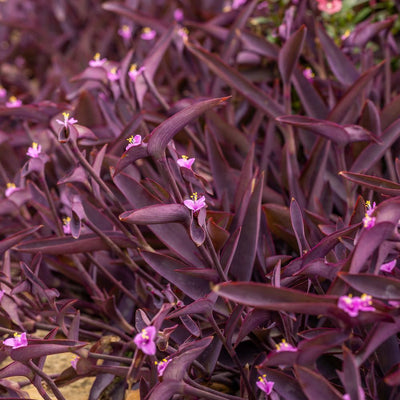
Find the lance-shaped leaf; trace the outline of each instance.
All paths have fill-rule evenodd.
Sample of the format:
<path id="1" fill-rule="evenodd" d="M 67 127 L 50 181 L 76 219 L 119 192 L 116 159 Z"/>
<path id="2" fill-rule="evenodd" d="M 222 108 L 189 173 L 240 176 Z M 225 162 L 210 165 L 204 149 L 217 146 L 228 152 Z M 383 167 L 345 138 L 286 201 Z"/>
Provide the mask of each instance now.
<path id="1" fill-rule="evenodd" d="M 106 151 L 107 149 L 107 144 L 102 147 L 102 148 L 97 154 L 95 158 L 95 160 L 93 164 L 93 168 L 97 175 L 100 177 L 101 173 L 101 169 Z M 100 192 L 100 188 L 98 184 L 94 179 L 93 177 L 90 177 L 91 182 L 93 190 L 93 192 L 96 198 L 101 198 Z"/>
<path id="2" fill-rule="evenodd" d="M 352 62 L 347 57 L 337 46 L 333 40 L 329 36 L 320 24 L 317 28 L 317 34 L 320 41 L 329 65 L 332 71 L 336 77 L 343 85 L 348 86 L 352 85 L 358 78 L 359 74 Z"/>
<path id="3" fill-rule="evenodd" d="M 33 380 L 34 376 L 34 374 L 32 370 L 22 363 L 15 361 L 6 366 L 1 369 L 0 370 L 0 379 L 4 379 L 6 378 L 20 376 L 24 376 L 30 379 L 31 380 Z"/>
<path id="4" fill-rule="evenodd" d="M 142 142 L 140 146 L 136 146 L 132 147 L 123 153 L 123 154 L 118 162 L 114 173 L 115 175 L 119 173 L 128 166 L 132 163 L 142 158 L 148 157 L 149 155 L 147 144 Z"/>
<path id="5" fill-rule="evenodd" d="M 381 118 L 377 107 L 371 100 L 367 99 L 364 105 L 361 115 L 359 124 L 365 128 L 369 131 L 374 133 L 377 137 L 381 137 Z"/>
<path id="6" fill-rule="evenodd" d="M 36 227 L 26 229 L 18 232 L 0 241 L 0 255 L 4 253 L 5 251 L 19 243 L 25 238 L 31 235 L 43 227 L 41 226 L 34 226 Z"/>
<path id="7" fill-rule="evenodd" d="M 210 336 L 200 340 L 188 343 L 181 346 L 178 351 L 177 355 L 172 358 L 170 362 L 167 366 L 163 375 L 163 379 L 172 379 L 176 380 L 181 381 L 189 369 L 190 366 L 199 356 L 211 343 L 214 337 Z"/>
<path id="8" fill-rule="evenodd" d="M 345 171 L 342 171 L 338 174 L 349 180 L 360 185 L 376 191 L 376 192 L 393 196 L 400 196 L 400 184 L 394 182 L 383 178 L 377 177 Z"/>
<path id="9" fill-rule="evenodd" d="M 328 380 L 318 373 L 313 371 L 312 370 L 302 366 L 296 365 L 295 368 L 295 373 L 299 381 L 302 388 L 308 399 L 316 399 L 318 398 L 326 400 L 342 400 L 342 394 L 335 389 L 329 382 Z"/>
<path id="10" fill-rule="evenodd" d="M 365 398 L 360 377 L 360 373 L 358 367 L 355 357 L 347 347 L 343 347 L 343 377 L 342 381 L 347 392 L 352 400 L 364 400 Z"/>
<path id="11" fill-rule="evenodd" d="M 183 393 L 186 384 L 182 381 L 173 380 L 167 379 L 163 379 L 163 381 L 155 386 L 150 393 L 147 400 L 158 400 L 163 398 L 166 399 L 170 399 L 175 394 L 179 393 Z"/>
<path id="12" fill-rule="evenodd" d="M 276 102 L 273 98 L 269 96 L 263 91 L 254 85 L 234 69 L 226 64 L 217 56 L 198 46 L 187 43 L 186 45 L 187 49 L 206 65 L 220 78 L 231 87 L 235 89 L 240 93 L 252 104 L 267 114 L 270 118 L 275 118 L 283 114 L 283 107 Z"/>
<path id="13" fill-rule="evenodd" d="M 178 112 L 163 122 L 153 130 L 148 140 L 148 153 L 156 159 L 161 159 L 170 140 L 189 123 L 208 110 L 225 102 L 230 97 L 223 97 L 202 101 L 189 106 Z"/>
<path id="14" fill-rule="evenodd" d="M 280 73 L 282 77 L 283 83 L 286 84 L 290 82 L 293 71 L 297 64 L 300 55 L 302 51 L 303 46 L 307 31 L 306 27 L 303 24 L 296 32 L 292 34 L 280 50 L 278 58 L 278 65 Z"/>
<path id="15" fill-rule="evenodd" d="M 95 234 L 85 234 L 76 239 L 69 237 L 51 237 L 31 240 L 23 243 L 16 247 L 17 251 L 36 254 L 38 252 L 45 254 L 57 255 L 64 254 L 71 254 L 104 250 L 108 250 L 109 248 L 105 242 Z M 105 231 L 104 234 L 112 240 L 117 245 L 122 248 L 132 248 L 136 246 L 123 234 L 119 232 L 111 231 Z"/>
<path id="16" fill-rule="evenodd" d="M 387 300 L 393 300 L 400 301 L 400 281 L 397 279 L 369 274 L 352 274 L 341 272 L 338 277 L 341 279 L 357 291 L 371 295 L 372 297 Z"/>
<path id="17" fill-rule="evenodd" d="M 400 114 L 400 95 L 396 95 L 391 102 L 384 107 L 381 113 L 381 115 L 382 129 L 386 129 L 388 127 L 398 119 Z"/>
<path id="18" fill-rule="evenodd" d="M 187 265 L 171 257 L 159 254 L 160 253 L 152 253 L 141 250 L 141 254 L 146 263 L 157 273 L 184 292 L 186 295 L 195 300 L 205 296 L 210 292 L 210 288 L 209 281 L 198 277 L 193 277 L 178 271 L 189 267 Z"/>
<path id="19" fill-rule="evenodd" d="M 219 295 L 223 297 L 239 303 L 261 309 L 268 310 L 294 312 L 317 315 L 320 314 L 330 314 L 336 309 L 337 297 L 331 296 L 321 296 L 310 294 L 306 294 L 292 289 L 284 288 L 279 288 L 266 284 L 251 282 L 247 283 L 237 282 L 229 282 L 216 285 L 213 290 Z"/>
<path id="20" fill-rule="evenodd" d="M 137 210 L 124 212 L 119 217 L 120 220 L 134 224 L 144 225 L 151 224 L 160 224 L 170 222 L 181 222 L 189 225 L 191 220 L 191 213 L 184 205 L 178 204 L 162 204 L 158 205 L 154 205 L 145 207 Z"/>
<path id="21" fill-rule="evenodd" d="M 304 252 L 310 250 L 310 247 L 307 240 L 305 236 L 304 222 L 300 207 L 296 200 L 292 198 L 290 206 L 290 214 L 292 225 L 296 238 L 298 244 L 300 256 Z"/>

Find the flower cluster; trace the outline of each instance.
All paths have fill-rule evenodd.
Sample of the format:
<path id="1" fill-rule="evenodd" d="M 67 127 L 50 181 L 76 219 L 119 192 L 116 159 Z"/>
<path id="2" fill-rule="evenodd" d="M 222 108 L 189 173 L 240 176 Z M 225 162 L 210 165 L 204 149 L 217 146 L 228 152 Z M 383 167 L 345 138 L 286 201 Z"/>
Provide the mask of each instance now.
<path id="1" fill-rule="evenodd" d="M 355 296 L 354 298 L 352 295 L 346 296 L 341 296 L 338 301 L 338 307 L 340 308 L 352 317 L 357 317 L 360 311 L 375 311 L 375 309 L 372 305 L 372 297 L 364 293 L 361 297 Z"/>
<path id="2" fill-rule="evenodd" d="M 374 202 L 372 206 L 371 205 L 370 201 L 367 201 L 366 204 L 366 211 L 365 216 L 363 219 L 363 226 L 368 230 L 375 226 L 376 218 L 372 216 L 373 212 L 374 212 L 376 207 L 376 203 Z"/>
<path id="3" fill-rule="evenodd" d="M 148 355 L 153 355 L 156 353 L 156 349 L 155 340 L 157 332 L 155 327 L 153 326 L 148 326 L 135 336 L 134 341 L 138 349 L 139 349 L 144 353 Z"/>

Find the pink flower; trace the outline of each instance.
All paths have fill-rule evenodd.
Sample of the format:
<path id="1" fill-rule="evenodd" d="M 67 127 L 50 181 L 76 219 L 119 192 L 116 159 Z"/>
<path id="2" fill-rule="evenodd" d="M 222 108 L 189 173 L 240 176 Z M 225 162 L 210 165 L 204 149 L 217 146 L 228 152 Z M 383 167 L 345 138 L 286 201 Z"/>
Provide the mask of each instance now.
<path id="1" fill-rule="evenodd" d="M 70 225 L 71 219 L 70 217 L 66 217 L 62 219 L 63 223 L 63 230 L 64 234 L 68 235 L 71 234 L 71 229 Z"/>
<path id="2" fill-rule="evenodd" d="M 383 272 L 391 273 L 396 265 L 396 259 L 393 260 L 387 263 L 382 264 L 380 267 L 380 271 L 385 271 Z"/>
<path id="3" fill-rule="evenodd" d="M 140 34 L 141 39 L 149 41 L 150 40 L 154 39 L 156 35 L 156 31 L 151 29 L 152 28 L 146 27 L 142 29 L 142 31 L 141 36 Z"/>
<path id="4" fill-rule="evenodd" d="M 31 147 L 29 147 L 27 153 L 26 153 L 29 157 L 34 158 L 38 158 L 41 152 L 41 145 L 35 142 L 33 142 Z"/>
<path id="5" fill-rule="evenodd" d="M 297 348 L 288 343 L 287 343 L 285 339 L 283 339 L 280 343 L 276 345 L 276 351 L 279 352 L 285 351 L 290 352 L 297 352 L 298 350 Z"/>
<path id="6" fill-rule="evenodd" d="M 376 207 L 376 203 L 375 201 L 371 207 L 371 203 L 370 201 L 366 201 L 365 205 L 366 207 L 366 215 L 371 216 L 374 211 L 375 211 Z"/>
<path id="7" fill-rule="evenodd" d="M 175 21 L 180 22 L 182 21 L 184 17 L 184 13 L 183 13 L 182 9 L 178 8 L 176 9 L 175 9 L 173 14 L 174 18 Z"/>
<path id="8" fill-rule="evenodd" d="M 77 362 L 78 362 L 80 357 L 79 356 L 75 356 L 70 362 L 73 369 L 76 370 L 77 366 Z"/>
<path id="9" fill-rule="evenodd" d="M 142 74 L 145 69 L 145 67 L 139 67 L 141 68 L 137 69 L 137 64 L 132 64 L 129 70 L 128 75 L 133 83 L 136 79 L 140 74 Z"/>
<path id="10" fill-rule="evenodd" d="M 195 160 L 195 158 L 190 158 L 190 160 L 187 156 L 183 155 L 182 154 L 182 158 L 177 160 L 177 164 L 181 167 L 189 169 L 191 169 L 192 166 Z"/>
<path id="11" fill-rule="evenodd" d="M 239 7 L 247 2 L 247 0 L 233 0 L 232 5 L 232 9 L 238 9 Z"/>
<path id="12" fill-rule="evenodd" d="M 396 308 L 400 307 L 400 301 L 388 301 L 388 304 L 392 306 L 392 307 L 396 307 Z"/>
<path id="13" fill-rule="evenodd" d="M 157 365 L 157 372 L 159 377 L 163 376 L 163 374 L 167 366 L 171 361 L 171 359 L 165 359 L 165 358 L 158 362 L 156 360 L 155 364 Z"/>
<path id="14" fill-rule="evenodd" d="M 258 377 L 258 382 L 257 380 L 256 384 L 262 391 L 266 393 L 266 395 L 270 395 L 273 389 L 274 383 L 275 382 L 269 381 L 268 382 L 265 374 L 263 375 Z"/>
<path id="15" fill-rule="evenodd" d="M 126 147 L 125 149 L 126 151 L 130 149 L 131 147 L 135 147 L 141 145 L 142 139 L 140 135 L 135 135 L 133 138 L 133 134 L 132 136 L 127 139 L 127 140 L 129 143 Z"/>
<path id="16" fill-rule="evenodd" d="M 309 81 L 313 81 L 313 79 L 315 76 L 315 75 L 312 70 L 312 69 L 308 67 L 303 70 L 303 76 Z"/>
<path id="17" fill-rule="evenodd" d="M 57 119 L 56 120 L 57 123 L 61 125 L 65 125 L 64 126 L 67 130 L 69 126 L 74 124 L 78 122 L 75 118 L 71 117 L 72 118 L 69 118 L 70 114 L 66 112 L 63 112 L 62 114 L 64 118 L 64 121 Z"/>
<path id="18" fill-rule="evenodd" d="M 351 400 L 350 395 L 348 394 L 344 394 L 342 398 L 342 400 Z"/>
<path id="19" fill-rule="evenodd" d="M 12 347 L 12 349 L 16 349 L 22 347 L 26 347 L 28 344 L 25 331 L 21 334 L 15 333 L 14 336 L 14 338 L 10 338 L 3 341 L 3 343 L 4 345 Z"/>
<path id="20" fill-rule="evenodd" d="M 6 103 L 6 107 L 9 108 L 13 108 L 20 107 L 22 105 L 22 101 L 18 99 L 14 96 L 11 96 L 7 102 Z"/>
<path id="21" fill-rule="evenodd" d="M 201 208 L 206 207 L 205 198 L 204 196 L 203 196 L 198 199 L 197 191 L 196 193 L 195 191 L 191 197 L 192 201 L 188 199 L 184 201 L 184 205 L 195 212 L 199 211 Z"/>
<path id="22" fill-rule="evenodd" d="M 7 183 L 7 189 L 5 191 L 5 195 L 6 197 L 10 197 L 14 192 L 21 190 L 19 187 L 18 189 L 14 183 Z"/>
<path id="23" fill-rule="evenodd" d="M 128 25 L 124 25 L 118 30 L 118 34 L 123 38 L 126 39 L 130 39 L 132 35 L 132 31 L 130 27 Z"/>
<path id="24" fill-rule="evenodd" d="M 372 297 L 368 295 L 364 294 L 360 297 L 352 297 L 351 295 L 347 296 L 341 296 L 338 301 L 338 307 L 340 308 L 352 317 L 357 317 L 360 311 L 375 311 L 375 309 L 372 305 Z"/>
<path id="25" fill-rule="evenodd" d="M 375 311 L 375 309 L 372 305 L 372 298 L 371 296 L 363 293 L 359 299 L 359 310 L 362 311 Z"/>
<path id="26" fill-rule="evenodd" d="M 94 67 L 100 67 L 104 65 L 107 60 L 107 58 L 105 58 L 101 59 L 100 53 L 97 52 L 94 56 L 93 59 L 89 61 L 89 66 Z"/>
<path id="27" fill-rule="evenodd" d="M 0 85 L 0 98 L 3 99 L 7 96 L 7 92 L 5 88 L 4 87 Z"/>
<path id="28" fill-rule="evenodd" d="M 181 37 L 183 42 L 186 43 L 188 39 L 188 36 L 189 32 L 187 28 L 180 28 L 177 33 Z"/>
<path id="29" fill-rule="evenodd" d="M 376 218 L 372 216 L 376 208 L 376 204 L 375 201 L 371 207 L 371 201 L 367 201 L 366 204 L 366 211 L 365 216 L 363 219 L 363 223 L 364 227 L 368 230 L 375 226 L 376 220 Z"/>
<path id="30" fill-rule="evenodd" d="M 340 0 L 317 0 L 318 4 L 318 9 L 329 14 L 333 14 L 338 12 L 341 10 L 342 6 L 342 1 Z"/>
<path id="31" fill-rule="evenodd" d="M 119 70 L 115 67 L 113 67 L 107 74 L 108 79 L 111 81 L 117 81 L 120 77 L 120 70 Z"/>
<path id="32" fill-rule="evenodd" d="M 156 328 L 153 326 L 148 326 L 135 336 L 134 341 L 134 342 L 139 349 L 144 353 L 148 355 L 154 355 L 156 352 L 155 338 L 157 333 Z"/>

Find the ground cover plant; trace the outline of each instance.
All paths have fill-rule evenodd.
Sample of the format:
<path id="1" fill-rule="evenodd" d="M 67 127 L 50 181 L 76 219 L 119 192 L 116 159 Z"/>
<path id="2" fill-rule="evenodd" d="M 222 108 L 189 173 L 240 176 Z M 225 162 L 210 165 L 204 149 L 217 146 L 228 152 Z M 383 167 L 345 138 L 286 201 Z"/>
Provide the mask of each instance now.
<path id="1" fill-rule="evenodd" d="M 32 382 L 44 399 L 65 399 L 59 388 L 85 377 L 95 377 L 88 399 L 204 399 L 217 400 L 254 399 L 394 400 L 400 398 L 399 308 L 400 304 L 399 258 L 400 187 L 399 2 L 351 0 L 192 1 L 8 0 L 0 2 L 0 180 L 1 184 L 0 215 L 1 290 L 0 295 L 0 398 L 28 398 L 23 387 Z M 43 369 L 47 355 L 70 353 L 72 365 L 60 373 L 46 374 Z M 43 339 L 37 335 L 38 329 L 48 333 Z"/>

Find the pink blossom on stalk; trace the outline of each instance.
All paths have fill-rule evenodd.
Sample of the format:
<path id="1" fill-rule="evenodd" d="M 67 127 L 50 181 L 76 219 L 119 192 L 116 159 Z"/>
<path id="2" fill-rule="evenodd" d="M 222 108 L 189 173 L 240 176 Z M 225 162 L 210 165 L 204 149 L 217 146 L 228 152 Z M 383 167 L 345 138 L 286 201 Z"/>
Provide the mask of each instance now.
<path id="1" fill-rule="evenodd" d="M 7 93 L 6 89 L 2 86 L 0 84 L 0 99 L 4 99 L 7 95 Z"/>
<path id="2" fill-rule="evenodd" d="M 374 212 L 376 207 L 376 203 L 374 202 L 372 206 L 370 201 L 367 201 L 366 204 L 366 211 L 365 216 L 363 219 L 363 226 L 368 230 L 375 226 L 376 220 L 376 218 L 372 216 L 373 212 Z"/>
<path id="3" fill-rule="evenodd" d="M 247 2 L 247 0 L 233 0 L 232 5 L 232 9 L 238 9 L 239 7 Z"/>
<path id="4" fill-rule="evenodd" d="M 165 358 L 158 362 L 156 360 L 155 364 L 157 365 L 157 369 L 158 377 L 162 377 L 165 370 L 167 366 L 171 361 L 171 359 L 167 359 Z"/>
<path id="5" fill-rule="evenodd" d="M 180 157 L 182 158 L 177 160 L 177 164 L 181 167 L 189 169 L 191 169 L 192 166 L 195 160 L 195 158 L 190 158 L 190 160 L 187 156 L 183 155 Z"/>
<path id="6" fill-rule="evenodd" d="M 135 336 L 134 341 L 134 342 L 139 349 L 144 353 L 148 355 L 154 355 L 156 352 L 155 338 L 157 333 L 156 328 L 153 326 L 148 326 Z"/>
<path id="7" fill-rule="evenodd" d="M 10 338 L 3 341 L 3 343 L 4 345 L 12 347 L 12 349 L 16 349 L 22 347 L 26 347 L 28 344 L 25 331 L 21 334 L 15 333 L 14 336 L 14 338 Z"/>
<path id="8" fill-rule="evenodd" d="M 99 52 L 97 52 L 94 56 L 92 60 L 89 61 L 89 66 L 94 67 L 100 67 L 104 65 L 107 60 L 107 58 L 105 58 L 101 59 L 101 56 Z"/>
<path id="9" fill-rule="evenodd" d="M 183 18 L 184 18 L 184 14 L 182 10 L 183 9 L 178 8 L 176 9 L 175 9 L 173 14 L 174 18 L 174 20 L 178 22 L 182 22 Z"/>
<path id="10" fill-rule="evenodd" d="M 142 32 L 140 36 L 142 40 L 149 40 L 147 41 L 154 39 L 156 35 L 156 31 L 148 27 L 146 27 L 142 29 Z"/>
<path id="11" fill-rule="evenodd" d="M 266 376 L 265 374 L 263 375 L 258 377 L 258 381 L 256 383 L 257 387 L 261 389 L 266 395 L 270 395 L 273 389 L 274 383 L 273 381 L 268 381 Z"/>
<path id="12" fill-rule="evenodd" d="M 21 100 L 16 98 L 15 96 L 11 96 L 7 102 L 6 103 L 6 107 L 9 108 L 13 108 L 20 107 L 22 105 L 22 101 Z"/>
<path id="13" fill-rule="evenodd" d="M 382 264 L 380 267 L 380 271 L 387 272 L 387 273 L 391 273 L 396 265 L 396 259 L 393 260 L 387 263 Z"/>
<path id="14" fill-rule="evenodd" d="M 29 147 L 27 153 L 26 153 L 29 157 L 34 158 L 38 158 L 41 152 L 41 145 L 35 142 L 33 142 L 31 147 Z"/>
<path id="15" fill-rule="evenodd" d="M 136 147 L 140 145 L 141 145 L 142 139 L 140 135 L 137 135 L 133 136 L 132 134 L 132 136 L 127 139 L 127 140 L 129 143 L 126 147 L 125 149 L 126 151 L 130 149 L 132 147 Z"/>
<path id="16" fill-rule="evenodd" d="M 317 0 L 318 4 L 318 9 L 329 14 L 334 14 L 338 12 L 342 9 L 342 1 L 340 0 Z"/>
<path id="17" fill-rule="evenodd" d="M 136 78 L 141 74 L 142 74 L 145 69 L 145 67 L 139 67 L 141 68 L 137 69 L 137 64 L 132 64 L 129 70 L 128 75 L 132 82 L 135 82 Z"/>
<path id="18" fill-rule="evenodd" d="M 308 67 L 303 70 L 303 76 L 309 81 L 313 81 L 313 79 L 315 76 L 315 75 L 312 70 L 312 69 Z"/>
<path id="19" fill-rule="evenodd" d="M 113 67 L 107 74 L 108 79 L 111 81 L 117 81 L 120 77 L 120 70 L 117 69 L 117 67 Z"/>
<path id="20" fill-rule="evenodd" d="M 197 193 L 195 191 L 191 197 L 192 200 L 188 199 L 184 201 L 184 205 L 195 212 L 199 211 L 201 208 L 206 207 L 205 198 L 205 196 L 201 196 L 199 199 Z"/>
<path id="21" fill-rule="evenodd" d="M 180 28 L 177 33 L 178 33 L 178 34 L 182 39 L 184 43 L 186 43 L 188 39 L 188 36 L 189 32 L 187 28 Z"/>
<path id="22" fill-rule="evenodd" d="M 64 234 L 68 235 L 71 234 L 71 229 L 70 225 L 71 219 L 70 217 L 66 217 L 62 219 L 63 223 L 63 230 Z"/>
<path id="23" fill-rule="evenodd" d="M 276 345 L 276 351 L 279 352 L 285 351 L 290 352 L 297 352 L 298 350 L 297 348 L 288 343 L 287 343 L 285 339 L 283 339 L 280 343 Z"/>
<path id="24" fill-rule="evenodd" d="M 66 112 L 63 112 L 62 114 L 64 118 L 64 121 L 57 119 L 56 120 L 57 123 L 61 125 L 65 125 L 64 126 L 67 130 L 69 126 L 74 124 L 78 122 L 75 118 L 71 117 L 72 118 L 69 118 L 70 114 Z"/>
<path id="25" fill-rule="evenodd" d="M 76 370 L 77 366 L 77 362 L 78 362 L 80 357 L 79 356 L 75 356 L 70 362 L 73 369 Z"/>
<path id="26" fill-rule="evenodd" d="M 118 30 L 118 34 L 123 38 L 126 39 L 130 39 L 132 35 L 132 30 L 128 25 L 124 25 Z"/>
<path id="27" fill-rule="evenodd" d="M 6 197 L 10 197 L 14 192 L 21 190 L 19 187 L 18 189 L 14 183 L 7 183 L 7 189 L 5 191 L 5 195 Z"/>

